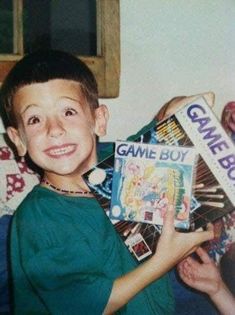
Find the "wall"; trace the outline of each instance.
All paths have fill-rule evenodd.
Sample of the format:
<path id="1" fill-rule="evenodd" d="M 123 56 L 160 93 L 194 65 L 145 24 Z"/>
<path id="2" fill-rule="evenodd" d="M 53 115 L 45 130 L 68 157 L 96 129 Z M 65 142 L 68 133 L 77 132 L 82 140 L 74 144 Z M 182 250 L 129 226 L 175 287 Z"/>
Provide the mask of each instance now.
<path id="1" fill-rule="evenodd" d="M 200 93 L 206 91 L 214 91 L 216 97 L 215 111 L 219 118 L 223 105 L 227 102 L 235 99 L 235 59 L 234 55 L 235 49 L 235 0 L 167 0 L 120 0 L 121 38 L 121 71 L 120 96 L 116 99 L 99 100 L 103 103 L 107 104 L 110 112 L 110 122 L 107 136 L 102 139 L 106 141 L 123 139 L 128 135 L 135 132 L 153 117 L 154 113 L 168 100 L 177 95 L 188 95 Z"/>
<path id="2" fill-rule="evenodd" d="M 227 102 L 235 99 L 235 30 L 234 26 L 235 14 L 235 0 L 229 0 L 224 1 L 218 0 L 173 0 L 169 1 L 163 0 L 120 0 L 121 34 L 121 77 L 120 96 L 116 99 L 100 100 L 107 105 L 110 111 L 110 122 L 107 136 L 103 140 L 109 140 L 122 139 L 139 129 L 143 124 L 149 121 L 157 110 L 168 100 L 177 95 L 190 95 L 213 90 L 216 96 L 215 103 L 215 112 L 219 118 L 223 105 Z"/>

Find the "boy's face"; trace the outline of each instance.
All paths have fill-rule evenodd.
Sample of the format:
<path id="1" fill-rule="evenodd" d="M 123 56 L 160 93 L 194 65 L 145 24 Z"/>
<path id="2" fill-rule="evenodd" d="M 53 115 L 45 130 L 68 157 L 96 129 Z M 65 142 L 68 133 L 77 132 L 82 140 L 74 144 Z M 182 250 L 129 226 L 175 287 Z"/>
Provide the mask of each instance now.
<path id="1" fill-rule="evenodd" d="M 63 175 L 73 175 L 81 174 L 92 167 L 96 161 L 96 135 L 101 136 L 105 134 L 108 115 L 106 107 L 103 105 L 96 109 L 92 113 L 80 89 L 79 83 L 67 80 L 57 79 L 42 83 L 30 84 L 19 89 L 16 93 L 13 100 L 14 108 L 18 123 L 18 130 L 12 127 L 8 128 L 8 135 L 15 144 L 17 148 L 19 155 L 23 155 L 28 151 L 31 159 L 47 173 Z"/>

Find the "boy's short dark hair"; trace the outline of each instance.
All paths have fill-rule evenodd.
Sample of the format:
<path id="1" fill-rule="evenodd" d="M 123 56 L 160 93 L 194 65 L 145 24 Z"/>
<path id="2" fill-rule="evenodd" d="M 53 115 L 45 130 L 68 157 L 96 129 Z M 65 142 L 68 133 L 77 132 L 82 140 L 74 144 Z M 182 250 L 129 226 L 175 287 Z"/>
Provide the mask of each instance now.
<path id="1" fill-rule="evenodd" d="M 91 108 L 92 109 L 98 107 L 98 92 L 97 83 L 93 74 L 86 64 L 76 57 L 66 52 L 55 50 L 41 50 L 27 55 L 20 60 L 11 70 L 4 81 L 1 88 L 1 105 L 4 109 L 6 116 L 3 112 L 3 119 L 6 125 L 6 126 L 11 125 L 17 128 L 17 123 L 13 109 L 13 98 L 18 89 L 26 85 L 37 83 L 43 83 L 55 79 L 63 79 L 72 80 L 79 83 L 83 94 Z"/>

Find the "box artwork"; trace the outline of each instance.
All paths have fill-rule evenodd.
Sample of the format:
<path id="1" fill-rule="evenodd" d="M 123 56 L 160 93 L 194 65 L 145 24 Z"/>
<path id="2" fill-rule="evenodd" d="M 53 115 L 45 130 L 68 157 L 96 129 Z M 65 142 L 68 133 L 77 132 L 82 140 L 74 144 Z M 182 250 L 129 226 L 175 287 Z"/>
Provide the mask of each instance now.
<path id="1" fill-rule="evenodd" d="M 125 142 L 117 141 L 115 147 L 115 156 L 112 187 L 111 207 L 109 215 L 111 219 L 151 223 L 162 225 L 164 216 L 168 207 L 172 207 L 175 211 L 175 226 L 178 228 L 188 229 L 190 225 L 190 220 L 189 220 L 193 177 L 196 155 L 195 149 L 191 147 L 185 147 L 161 145 L 154 145 L 143 143 Z"/>

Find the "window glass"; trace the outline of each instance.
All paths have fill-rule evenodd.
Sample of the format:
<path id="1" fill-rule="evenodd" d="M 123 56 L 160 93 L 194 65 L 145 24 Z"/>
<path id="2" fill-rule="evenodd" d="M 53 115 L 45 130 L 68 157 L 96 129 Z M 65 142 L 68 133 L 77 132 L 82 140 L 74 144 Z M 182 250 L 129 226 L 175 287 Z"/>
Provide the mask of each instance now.
<path id="1" fill-rule="evenodd" d="M 28 53 L 41 48 L 50 48 L 54 49 L 65 50 L 77 55 L 97 56 L 96 31 L 96 0 L 42 0 L 38 1 L 34 0 L 23 0 L 23 31 L 24 53 Z"/>
<path id="2" fill-rule="evenodd" d="M 28 53 L 41 48 L 50 48 L 64 50 L 78 55 L 97 56 L 96 41 L 96 0 L 65 0 L 43 0 L 39 1 L 33 0 L 23 0 L 23 33 L 24 53 Z"/>
<path id="3" fill-rule="evenodd" d="M 0 53 L 3 54 L 9 54 L 13 53 L 13 2 L 9 0 L 1 0 L 0 3 Z"/>

